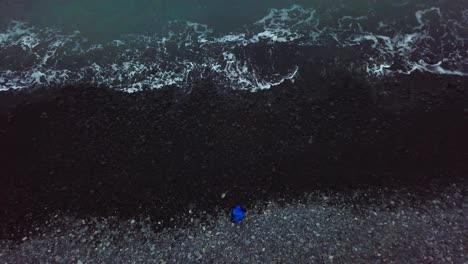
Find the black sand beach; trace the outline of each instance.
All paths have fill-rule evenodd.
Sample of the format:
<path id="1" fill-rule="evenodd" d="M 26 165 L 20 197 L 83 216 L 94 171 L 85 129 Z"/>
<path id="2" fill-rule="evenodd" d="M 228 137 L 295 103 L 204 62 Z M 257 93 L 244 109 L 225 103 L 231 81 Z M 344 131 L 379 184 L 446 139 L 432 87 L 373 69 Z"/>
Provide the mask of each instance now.
<path id="1" fill-rule="evenodd" d="M 73 86 L 2 92 L 1 144 L 2 166 L 2 238 L 22 238 L 32 225 L 45 220 L 56 211 L 93 216 L 117 215 L 127 217 L 144 214 L 167 220 L 194 207 L 211 213 L 216 208 L 228 208 L 234 203 L 248 204 L 277 197 L 294 197 L 310 191 L 328 189 L 347 191 L 364 186 L 403 186 L 424 192 L 425 187 L 438 181 L 441 185 L 465 179 L 467 171 L 468 128 L 466 79 L 446 78 L 415 74 L 410 78 L 403 76 L 393 82 L 370 84 L 361 82 L 357 76 L 347 76 L 331 81 L 312 76 L 312 71 L 304 74 L 310 79 L 254 93 L 239 91 L 223 91 L 207 83 L 200 83 L 191 91 L 182 92 L 175 88 L 140 92 L 131 95 L 109 89 Z M 225 200 L 220 198 L 222 193 L 227 193 Z M 391 92 L 377 93 L 390 88 Z M 305 85 L 312 79 L 314 84 Z"/>

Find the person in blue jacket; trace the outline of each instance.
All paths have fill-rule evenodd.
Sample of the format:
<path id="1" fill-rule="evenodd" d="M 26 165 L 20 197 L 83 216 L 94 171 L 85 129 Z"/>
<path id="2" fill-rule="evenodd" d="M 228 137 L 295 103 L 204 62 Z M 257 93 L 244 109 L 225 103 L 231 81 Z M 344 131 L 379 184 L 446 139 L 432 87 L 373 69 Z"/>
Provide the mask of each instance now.
<path id="1" fill-rule="evenodd" d="M 235 205 L 230 211 L 230 221 L 233 223 L 239 223 L 242 221 L 246 214 L 246 210 L 239 205 Z"/>

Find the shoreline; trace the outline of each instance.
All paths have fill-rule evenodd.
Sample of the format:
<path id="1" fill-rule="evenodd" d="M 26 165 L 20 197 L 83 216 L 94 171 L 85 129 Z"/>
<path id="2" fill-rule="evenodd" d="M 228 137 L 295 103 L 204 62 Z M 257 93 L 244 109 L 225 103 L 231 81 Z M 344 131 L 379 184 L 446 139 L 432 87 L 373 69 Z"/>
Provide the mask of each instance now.
<path id="1" fill-rule="evenodd" d="M 468 116 L 465 104 L 468 100 L 468 79 L 420 74 L 414 74 L 371 85 L 351 76 L 316 83 L 288 82 L 268 90 L 254 92 L 221 90 L 208 83 L 200 83 L 188 95 L 174 87 L 129 94 L 108 89 L 83 86 L 0 92 L 0 102 L 1 160 L 6 161 L 1 175 L 2 227 L 1 238 L 20 237 L 36 222 L 44 222 L 53 211 L 70 211 L 83 216 L 100 216 L 117 215 L 131 217 L 144 213 L 170 219 L 194 206 L 210 213 L 234 202 L 245 204 L 281 196 L 292 197 L 314 190 L 351 190 L 365 186 L 403 186 L 424 189 L 425 184 L 464 181 L 468 168 L 466 163 L 468 140 Z M 224 192 L 229 192 L 225 200 L 218 199 Z"/>

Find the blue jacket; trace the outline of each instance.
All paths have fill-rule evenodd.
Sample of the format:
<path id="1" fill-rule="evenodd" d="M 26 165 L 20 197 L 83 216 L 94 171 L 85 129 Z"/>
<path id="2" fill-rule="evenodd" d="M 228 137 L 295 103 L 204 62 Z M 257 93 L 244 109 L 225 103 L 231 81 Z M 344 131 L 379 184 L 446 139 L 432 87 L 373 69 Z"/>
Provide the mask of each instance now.
<path id="1" fill-rule="evenodd" d="M 233 223 L 238 223 L 242 221 L 245 216 L 246 211 L 239 205 L 235 205 L 230 211 L 230 221 Z"/>

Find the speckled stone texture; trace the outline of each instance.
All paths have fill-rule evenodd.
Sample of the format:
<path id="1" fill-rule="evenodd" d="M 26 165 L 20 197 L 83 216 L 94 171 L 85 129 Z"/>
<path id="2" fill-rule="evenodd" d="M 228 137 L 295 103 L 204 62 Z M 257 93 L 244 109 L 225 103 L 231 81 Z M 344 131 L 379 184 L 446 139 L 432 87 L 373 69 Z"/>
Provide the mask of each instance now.
<path id="1" fill-rule="evenodd" d="M 206 221 L 191 218 L 190 224 L 157 232 L 151 228 L 152 222 L 151 218 L 123 221 L 116 218 L 94 218 L 82 219 L 60 215 L 52 216 L 50 222 L 43 226 L 37 227 L 38 233 L 31 237 L 24 237 L 18 246 L 4 241 L 0 245 L 0 261 L 7 263 L 466 263 L 466 209 L 462 207 L 468 205 L 463 193 L 467 191 L 467 185 L 453 184 L 443 190 L 436 186 L 426 191 L 424 195 L 411 193 L 410 189 L 361 189 L 348 194 L 332 192 L 312 192 L 293 202 L 257 204 L 246 220 L 240 224 L 230 224 L 226 212 L 221 212 Z"/>

